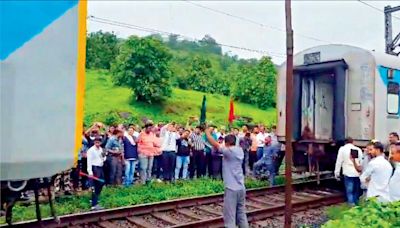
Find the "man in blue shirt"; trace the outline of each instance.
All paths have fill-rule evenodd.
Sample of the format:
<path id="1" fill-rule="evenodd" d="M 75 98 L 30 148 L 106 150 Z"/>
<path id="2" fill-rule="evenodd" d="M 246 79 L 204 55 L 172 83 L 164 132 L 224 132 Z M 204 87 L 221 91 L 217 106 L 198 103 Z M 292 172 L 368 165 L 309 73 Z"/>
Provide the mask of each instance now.
<path id="1" fill-rule="evenodd" d="M 245 192 L 244 177 L 242 167 L 242 163 L 244 158 L 244 154 L 242 148 L 236 145 L 236 138 L 233 134 L 225 136 L 225 145 L 220 145 L 213 137 L 209 128 L 206 132 L 206 136 L 209 142 L 219 153 L 223 155 L 223 160 L 222 171 L 225 190 L 224 191 L 224 198 L 223 215 L 225 227 L 232 228 L 230 227 L 248 228 L 248 223 L 246 214 L 245 199 Z"/>
<path id="2" fill-rule="evenodd" d="M 206 161 L 206 165 L 209 177 L 213 177 L 213 157 L 211 153 L 213 148 L 205 134 L 204 133 L 203 137 L 205 144 Z M 216 133 L 214 131 L 214 126 L 210 126 L 209 129 L 211 133 L 211 135 L 214 140 L 218 140 Z"/>
<path id="3" fill-rule="evenodd" d="M 123 132 L 118 129 L 113 130 L 113 134 L 109 139 L 105 147 L 106 151 L 108 154 L 107 158 L 107 162 L 109 167 L 109 184 L 114 185 L 120 184 L 119 183 L 122 178 L 122 168 L 123 150 L 123 146 L 120 140 L 123 136 Z"/>

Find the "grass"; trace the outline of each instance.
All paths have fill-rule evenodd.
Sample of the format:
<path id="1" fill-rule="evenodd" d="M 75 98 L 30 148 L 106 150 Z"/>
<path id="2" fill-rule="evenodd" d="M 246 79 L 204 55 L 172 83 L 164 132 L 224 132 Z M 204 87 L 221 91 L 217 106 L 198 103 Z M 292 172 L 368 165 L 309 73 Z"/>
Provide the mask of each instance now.
<path id="1" fill-rule="evenodd" d="M 199 116 L 201 103 L 204 94 L 207 96 L 207 120 L 212 121 L 212 123 L 220 125 L 227 125 L 227 120 L 229 109 L 229 102 L 230 98 L 225 96 L 214 94 L 206 94 L 201 92 L 186 90 L 175 88 L 173 89 L 171 97 L 167 98 L 162 104 L 150 104 L 132 101 L 131 90 L 127 88 L 115 86 L 112 83 L 110 73 L 105 71 L 91 70 L 87 70 L 86 75 L 85 104 L 85 116 L 94 116 L 103 114 L 111 111 L 124 112 L 129 112 L 140 119 L 144 117 L 157 121 L 174 121 L 185 124 L 189 116 Z M 266 110 L 260 109 L 253 105 L 235 102 L 235 115 L 242 116 L 251 117 L 255 123 L 263 123 L 268 125 L 276 123 L 276 110 L 273 108 Z"/>
<path id="2" fill-rule="evenodd" d="M 100 204 L 106 208 L 111 208 L 156 202 L 187 197 L 201 196 L 218 193 L 223 193 L 224 189 L 222 181 L 204 178 L 205 179 L 197 179 L 189 181 L 180 181 L 175 184 L 161 183 L 152 183 L 149 185 L 137 185 L 130 187 L 108 187 L 103 190 L 100 197 Z M 57 215 L 63 215 L 88 211 L 90 210 L 90 194 L 88 193 L 80 195 L 56 198 L 55 205 Z M 29 220 L 36 218 L 34 205 L 24 206 L 18 204 L 13 209 L 13 222 Z M 267 187 L 267 182 L 249 179 L 246 179 L 245 185 L 247 189 L 263 187 Z M 50 216 L 49 204 L 41 204 L 41 212 L 43 218 Z M 5 223 L 4 216 L 0 220 L 0 224 Z"/>

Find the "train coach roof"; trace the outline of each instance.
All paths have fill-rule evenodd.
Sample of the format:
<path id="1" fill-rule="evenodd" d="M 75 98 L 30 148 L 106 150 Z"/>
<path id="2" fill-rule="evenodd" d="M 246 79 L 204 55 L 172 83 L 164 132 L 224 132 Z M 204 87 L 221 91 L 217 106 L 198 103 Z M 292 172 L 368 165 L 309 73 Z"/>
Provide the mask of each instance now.
<path id="1" fill-rule="evenodd" d="M 349 45 L 339 44 L 330 44 L 326 45 L 321 45 L 309 48 L 299 52 L 295 53 L 294 58 L 295 67 L 297 62 L 301 59 L 304 54 L 321 51 L 322 52 L 329 53 L 328 55 L 332 57 L 324 57 L 325 61 L 332 61 L 342 59 L 340 56 L 348 52 L 353 52 L 364 53 L 370 57 L 375 59 L 376 65 L 380 65 L 391 68 L 396 69 L 400 69 L 400 57 L 391 55 L 384 53 L 374 51 L 370 51 L 359 47 Z M 286 65 L 286 62 L 284 62 L 278 67 L 280 68 Z"/>
<path id="2" fill-rule="evenodd" d="M 400 70 L 400 56 L 395 56 L 384 53 L 377 52 L 373 51 L 371 51 L 372 55 L 375 57 L 376 65 L 380 65 L 394 69 Z"/>

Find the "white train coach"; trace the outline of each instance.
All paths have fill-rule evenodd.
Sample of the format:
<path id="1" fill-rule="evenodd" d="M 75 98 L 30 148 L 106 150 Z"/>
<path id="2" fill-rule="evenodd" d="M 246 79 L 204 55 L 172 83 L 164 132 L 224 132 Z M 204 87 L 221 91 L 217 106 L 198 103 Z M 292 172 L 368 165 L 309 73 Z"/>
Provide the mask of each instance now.
<path id="1" fill-rule="evenodd" d="M 327 151 L 329 146 L 333 152 L 340 143 L 347 137 L 353 137 L 356 145 L 364 146 L 372 139 L 377 139 L 386 142 L 389 132 L 400 131 L 399 91 L 400 85 L 400 57 L 382 54 L 356 47 L 344 45 L 324 45 L 314 47 L 301 52 L 294 56 L 294 93 L 293 102 L 294 114 L 292 123 L 293 127 L 293 137 L 295 141 L 295 153 L 300 151 L 309 150 L 311 143 L 321 150 Z M 286 62 L 279 67 L 277 95 L 278 125 L 277 133 L 280 141 L 285 142 L 285 106 L 287 101 L 286 92 Z M 331 153 L 330 166 L 332 166 L 335 155 Z"/>

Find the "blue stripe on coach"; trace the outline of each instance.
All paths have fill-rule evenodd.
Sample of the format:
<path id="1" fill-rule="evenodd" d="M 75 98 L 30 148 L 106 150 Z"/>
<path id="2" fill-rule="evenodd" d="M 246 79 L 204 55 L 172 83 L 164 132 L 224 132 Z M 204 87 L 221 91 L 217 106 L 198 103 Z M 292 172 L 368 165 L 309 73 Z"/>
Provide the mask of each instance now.
<path id="1" fill-rule="evenodd" d="M 387 87 L 389 82 L 388 75 L 389 68 L 385 67 L 386 66 L 379 65 L 378 67 L 378 71 L 383 82 L 385 86 L 386 87 Z M 399 84 L 400 84 L 400 70 L 396 69 L 393 69 L 393 79 L 390 79 L 391 82 L 395 82 Z M 400 113 L 400 109 L 399 112 L 396 114 L 399 115 Z M 400 104 L 400 101 L 399 102 Z"/>
<path id="2" fill-rule="evenodd" d="M 387 77 L 388 71 L 390 69 L 384 66 L 380 65 L 378 67 L 378 71 L 383 82 L 385 86 L 387 86 L 389 81 Z M 395 82 L 400 83 L 400 70 L 394 69 L 394 73 L 393 78 L 391 81 Z"/>
<path id="3" fill-rule="evenodd" d="M 0 60 L 4 60 L 12 53 L 45 29 L 49 25 L 55 20 L 64 14 L 68 10 L 78 4 L 78 0 L 60 1 L 38 1 L 30 0 L 28 1 L 0 1 L 0 25 L 1 29 L 0 38 Z"/>

